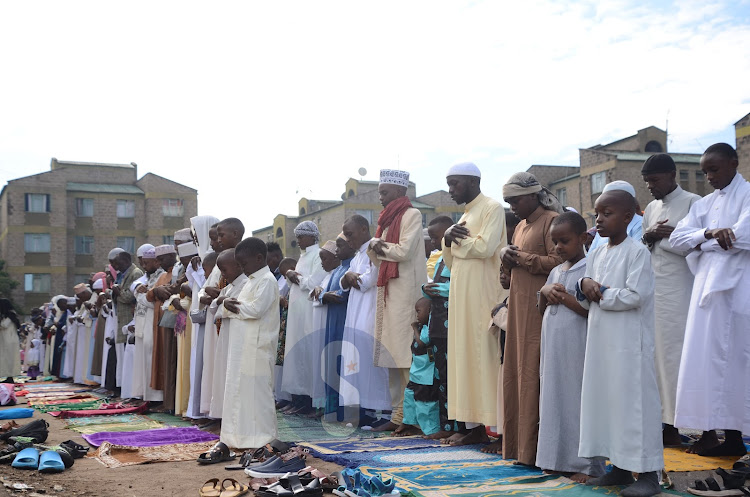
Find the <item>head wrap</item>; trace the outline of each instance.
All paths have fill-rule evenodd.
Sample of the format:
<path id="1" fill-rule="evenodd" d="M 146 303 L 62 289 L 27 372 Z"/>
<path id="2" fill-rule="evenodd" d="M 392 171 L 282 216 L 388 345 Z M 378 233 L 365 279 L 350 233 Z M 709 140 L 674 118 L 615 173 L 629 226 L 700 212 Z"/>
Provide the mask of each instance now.
<path id="1" fill-rule="evenodd" d="M 87 284 L 83 283 L 80 283 L 74 286 L 74 294 L 79 295 L 87 291 L 91 291 Z"/>
<path id="2" fill-rule="evenodd" d="M 631 184 L 625 181 L 621 180 L 616 180 L 604 186 L 601 194 L 611 191 L 616 191 L 618 190 L 628 192 L 631 196 L 636 197 L 635 189 Z"/>
<path id="3" fill-rule="evenodd" d="M 155 247 L 155 256 L 157 257 L 161 255 L 172 254 L 176 253 L 176 251 L 174 245 L 166 244 Z"/>
<path id="4" fill-rule="evenodd" d="M 503 197 L 506 199 L 536 193 L 540 204 L 544 209 L 562 213 L 563 208 L 556 196 L 550 191 L 539 183 L 535 176 L 527 172 L 519 172 L 512 175 L 508 181 L 503 187 Z"/>
<path id="5" fill-rule="evenodd" d="M 198 247 L 191 241 L 189 242 L 181 243 L 177 248 L 177 250 L 179 257 L 183 257 L 194 256 L 198 254 Z"/>
<path id="6" fill-rule="evenodd" d="M 97 281 L 101 281 L 102 288 L 100 289 L 105 290 L 109 287 L 108 286 L 106 279 L 106 273 L 104 272 L 98 272 L 93 275 L 92 280 L 93 283 L 96 283 Z"/>
<path id="7" fill-rule="evenodd" d="M 481 178 L 481 172 L 475 164 L 471 162 L 466 162 L 453 165 L 447 172 L 446 177 L 451 176 L 471 176 Z"/>
<path id="8" fill-rule="evenodd" d="M 645 175 L 657 173 L 667 173 L 676 171 L 676 166 L 674 160 L 667 154 L 663 153 L 659 153 L 650 156 L 644 163 L 640 174 Z"/>
<path id="9" fill-rule="evenodd" d="M 310 221 L 303 221 L 294 229 L 294 233 L 295 237 L 304 236 L 313 236 L 316 243 L 319 241 L 320 234 L 317 226 L 314 222 Z"/>
<path id="10" fill-rule="evenodd" d="M 191 228 L 185 228 L 179 230 L 174 233 L 174 242 L 188 242 L 192 241 Z"/>
<path id="11" fill-rule="evenodd" d="M 155 247 L 151 244 L 146 243 L 146 244 L 141 245 L 137 250 L 136 255 L 138 257 L 142 257 L 144 252 L 149 249 L 153 249 Z"/>
<path id="12" fill-rule="evenodd" d="M 380 184 L 392 184 L 408 188 L 409 178 L 409 173 L 404 171 L 387 169 L 382 169 L 380 172 Z"/>
<path id="13" fill-rule="evenodd" d="M 103 281 L 102 279 L 98 279 L 93 282 L 92 287 L 93 290 L 103 290 Z"/>
<path id="14" fill-rule="evenodd" d="M 335 257 L 336 253 L 336 245 L 335 241 L 330 240 L 325 242 L 325 243 L 321 248 L 321 250 L 324 250 L 334 255 Z"/>
<path id="15" fill-rule="evenodd" d="M 198 243 L 198 254 L 202 260 L 205 256 L 205 255 L 212 251 L 210 244 L 210 238 L 208 234 L 211 226 L 219 222 L 220 220 L 214 216 L 206 215 L 201 216 L 196 216 L 191 218 L 191 225 Z"/>
<path id="16" fill-rule="evenodd" d="M 114 248 L 109 252 L 108 256 L 108 260 L 112 260 L 122 253 L 125 252 L 122 248 L 116 247 L 118 248 Z"/>

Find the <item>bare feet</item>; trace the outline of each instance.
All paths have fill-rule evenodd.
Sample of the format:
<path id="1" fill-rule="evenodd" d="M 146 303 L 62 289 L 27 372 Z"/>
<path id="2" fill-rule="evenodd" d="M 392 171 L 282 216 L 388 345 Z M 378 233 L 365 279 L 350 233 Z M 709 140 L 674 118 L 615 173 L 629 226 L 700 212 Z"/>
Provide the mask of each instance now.
<path id="1" fill-rule="evenodd" d="M 682 441 L 678 430 L 674 426 L 665 424 L 663 430 L 663 447 L 673 447 L 682 445 Z"/>
<path id="2" fill-rule="evenodd" d="M 475 428 L 474 428 L 466 435 L 460 439 L 456 441 L 450 443 L 451 446 L 457 446 L 470 445 L 482 443 L 489 442 L 489 438 L 483 425 L 481 425 Z"/>
<path id="3" fill-rule="evenodd" d="M 391 421 L 387 421 L 389 422 L 384 423 L 379 426 L 373 428 L 372 431 L 375 432 L 393 431 L 400 427 Z"/>
<path id="4" fill-rule="evenodd" d="M 439 432 L 429 435 L 425 435 L 422 437 L 426 439 L 437 440 L 441 440 L 446 439 L 451 436 L 454 432 L 444 431 L 439 431 Z"/>
<path id="5" fill-rule="evenodd" d="M 585 484 L 591 477 L 591 476 L 581 473 L 576 473 L 569 476 L 567 477 L 570 479 L 575 482 Z"/>
<path id="6" fill-rule="evenodd" d="M 491 454 L 502 454 L 502 435 L 497 440 L 481 448 L 481 452 Z"/>
<path id="7" fill-rule="evenodd" d="M 444 444 L 449 445 L 453 445 L 453 442 L 459 441 L 460 440 L 467 435 L 466 434 L 466 433 L 455 432 L 447 438 L 443 439 L 441 439 L 441 443 Z"/>
<path id="8" fill-rule="evenodd" d="M 399 437 L 413 436 L 422 434 L 422 431 L 418 427 L 411 425 L 402 424 L 393 432 L 392 436 Z"/>
<path id="9" fill-rule="evenodd" d="M 694 453 L 696 454 L 702 451 L 715 447 L 719 445 L 719 441 L 715 431 L 711 430 L 712 431 L 704 431 L 700 439 L 694 443 L 689 447 L 686 450 L 687 453 Z"/>

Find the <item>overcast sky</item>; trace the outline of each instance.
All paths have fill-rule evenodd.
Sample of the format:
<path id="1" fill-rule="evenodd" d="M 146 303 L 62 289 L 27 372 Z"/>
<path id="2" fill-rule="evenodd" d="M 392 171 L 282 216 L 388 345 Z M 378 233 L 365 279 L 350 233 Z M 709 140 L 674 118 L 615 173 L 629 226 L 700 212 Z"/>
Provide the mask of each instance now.
<path id="1" fill-rule="evenodd" d="M 718 140 L 734 144 L 734 123 L 750 111 L 750 1 L 643 2 L 623 1 L 324 2 L 326 1 L 156 2 L 2 2 L 0 15 L 0 182 L 49 170 L 50 159 L 138 164 L 140 176 L 150 171 L 199 189 L 199 214 L 240 217 L 250 230 L 269 225 L 276 213 L 296 214 L 298 197 L 333 199 L 343 194 L 345 181 L 364 166 L 368 180 L 376 180 L 381 167 L 409 170 L 419 196 L 445 187 L 444 172 L 456 161 L 473 160 L 483 171 L 483 191 L 500 199 L 502 184 L 511 174 L 535 164 L 578 165 L 578 149 L 628 136 L 647 126 L 669 127 L 671 152 L 699 152 Z"/>

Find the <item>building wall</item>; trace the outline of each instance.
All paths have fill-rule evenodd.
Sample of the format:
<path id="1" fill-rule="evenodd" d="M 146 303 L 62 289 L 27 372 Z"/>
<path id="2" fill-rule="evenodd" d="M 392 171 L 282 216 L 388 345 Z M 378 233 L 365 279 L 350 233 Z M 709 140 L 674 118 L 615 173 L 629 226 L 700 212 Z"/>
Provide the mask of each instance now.
<path id="1" fill-rule="evenodd" d="M 739 162 L 738 170 L 746 180 L 750 180 L 750 114 L 748 114 L 735 124 L 736 144 L 736 149 L 738 154 Z"/>

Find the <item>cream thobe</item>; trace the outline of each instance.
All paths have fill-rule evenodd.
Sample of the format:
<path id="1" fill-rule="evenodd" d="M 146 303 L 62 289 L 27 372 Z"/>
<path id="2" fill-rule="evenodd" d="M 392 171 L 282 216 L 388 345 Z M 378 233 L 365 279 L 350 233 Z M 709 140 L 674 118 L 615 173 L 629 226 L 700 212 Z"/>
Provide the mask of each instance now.
<path id="1" fill-rule="evenodd" d="M 184 331 L 176 336 L 177 346 L 176 380 L 175 399 L 175 414 L 180 415 L 184 415 L 188 408 L 188 402 L 190 394 L 191 351 L 192 346 L 193 326 L 189 316 L 189 312 L 192 300 L 189 296 L 180 300 L 180 305 L 187 311 L 186 319 L 186 323 Z"/>
<path id="2" fill-rule="evenodd" d="M 211 407 L 211 403 L 213 383 L 213 371 L 216 346 L 218 338 L 216 331 L 215 318 L 216 306 L 212 307 L 208 304 L 207 309 L 204 336 L 203 362 L 201 381 L 200 414 L 208 415 Z M 221 272 L 217 266 L 215 266 L 199 293 L 199 299 L 207 295 L 204 289 L 208 287 L 217 287 L 221 279 Z"/>
<path id="3" fill-rule="evenodd" d="M 655 312 L 655 363 L 662 407 L 662 422 L 673 426 L 677 391 L 677 384 L 688 310 L 693 281 L 693 276 L 688 267 L 685 257 L 689 251 L 672 249 L 668 238 L 659 240 L 648 247 L 651 253 L 651 260 L 655 278 L 654 308 Z M 671 192 L 662 199 L 652 201 L 646 208 L 643 218 L 643 232 L 663 220 L 673 227 L 688 214 L 691 206 L 702 197 L 685 191 L 678 185 L 675 190 Z"/>
<path id="4" fill-rule="evenodd" d="M 750 434 L 750 326 L 750 230 L 750 184 L 738 173 L 726 188 L 714 192 L 693 204 L 687 217 L 680 221 L 669 239 L 674 249 L 689 250 L 696 247 L 687 257 L 688 264 L 695 277 L 690 304 L 678 382 L 675 426 L 700 430 L 723 429 L 738 430 Z M 705 240 L 705 229 L 728 228 L 734 231 L 736 238 L 730 250 L 723 250 L 715 240 Z"/>
<path id="5" fill-rule="evenodd" d="M 502 205 L 481 193 L 465 206 L 465 211 L 459 222 L 465 222 L 470 235 L 458 244 L 443 247 L 443 260 L 451 272 L 448 324 L 448 415 L 450 419 L 493 426 L 497 420 L 497 383 L 500 360 L 498 340 L 486 331 L 493 307 L 499 303 L 502 289 L 499 280 L 501 259 L 500 251 L 506 244 L 505 214 Z"/>
<path id="6" fill-rule="evenodd" d="M 661 408 L 654 363 L 654 277 L 648 249 L 639 241 L 626 237 L 622 243 L 613 247 L 604 245 L 591 252 L 588 257 L 586 276 L 607 287 L 600 302 L 594 303 L 584 299 L 580 304 L 589 310 L 581 400 L 581 409 L 579 457 L 608 457 L 613 465 L 625 470 L 640 473 L 660 470 L 664 467 L 661 428 Z"/>
<path id="7" fill-rule="evenodd" d="M 20 348 L 17 326 L 7 317 L 0 320 L 0 380 L 10 377 L 21 375 Z"/>
<path id="8" fill-rule="evenodd" d="M 144 400 L 157 402 L 163 400 L 163 391 L 151 388 L 152 366 L 154 342 L 154 302 L 148 301 L 146 293 L 136 292 L 135 329 L 136 341 L 135 345 L 133 385 L 133 395 Z M 148 290 L 152 289 L 164 271 L 161 267 L 149 276 L 146 284 Z"/>
<path id="9" fill-rule="evenodd" d="M 75 371 L 75 365 L 77 348 L 78 326 L 79 324 L 75 318 L 78 314 L 78 310 L 74 313 L 70 313 L 66 319 L 65 330 L 65 341 L 66 345 L 65 350 L 65 361 L 60 376 L 64 378 L 73 378 Z"/>
<path id="10" fill-rule="evenodd" d="M 193 418 L 202 418 L 203 416 L 200 412 L 201 386 L 203 367 L 203 357 L 205 324 L 192 323 L 189 313 L 188 318 L 192 324 L 192 336 L 190 349 L 189 392 L 188 404 L 186 412 L 186 416 Z M 204 306 L 200 304 L 199 295 L 200 291 L 206 280 L 202 267 L 197 272 L 192 270 L 192 266 L 188 265 L 186 272 L 192 290 L 191 295 L 190 311 L 197 311 Z"/>
<path id="11" fill-rule="evenodd" d="M 279 307 L 279 294 L 277 281 L 266 265 L 250 275 L 238 295 L 239 308 L 236 314 L 229 311 L 222 305 L 220 311 L 232 325 L 228 331 L 229 339 L 228 372 L 225 388 L 221 436 L 221 441 L 231 447 L 246 448 L 259 448 L 277 438 L 276 415 L 273 388 L 273 367 L 275 360 L 280 322 Z M 222 326 L 221 334 L 225 332 Z"/>
<path id="12" fill-rule="evenodd" d="M 325 388 L 325 381 L 323 367 L 323 355 L 325 346 L 326 330 L 326 324 L 328 312 L 328 307 L 318 299 L 313 301 L 312 324 L 312 333 L 306 342 L 310 347 L 312 352 L 311 357 L 311 368 L 310 372 L 313 382 L 313 387 L 310 394 L 314 408 L 324 408 L 326 399 Z M 324 289 L 328 286 L 332 272 L 327 272 L 324 279 L 319 286 Z"/>

